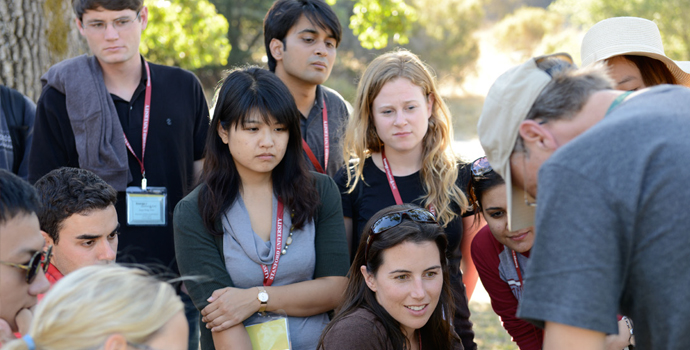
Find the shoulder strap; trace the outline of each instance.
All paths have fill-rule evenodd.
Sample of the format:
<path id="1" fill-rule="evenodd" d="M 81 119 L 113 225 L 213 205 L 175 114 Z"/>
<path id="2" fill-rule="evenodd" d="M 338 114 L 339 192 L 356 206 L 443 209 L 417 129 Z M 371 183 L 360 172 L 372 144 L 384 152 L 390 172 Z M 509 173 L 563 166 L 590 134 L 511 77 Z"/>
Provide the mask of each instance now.
<path id="1" fill-rule="evenodd" d="M 25 100 L 23 95 L 19 92 L 0 84 L 0 103 L 5 114 L 13 148 L 13 161 L 12 172 L 17 174 L 21 163 L 24 157 L 25 146 L 28 129 L 24 122 L 24 118 Z"/>

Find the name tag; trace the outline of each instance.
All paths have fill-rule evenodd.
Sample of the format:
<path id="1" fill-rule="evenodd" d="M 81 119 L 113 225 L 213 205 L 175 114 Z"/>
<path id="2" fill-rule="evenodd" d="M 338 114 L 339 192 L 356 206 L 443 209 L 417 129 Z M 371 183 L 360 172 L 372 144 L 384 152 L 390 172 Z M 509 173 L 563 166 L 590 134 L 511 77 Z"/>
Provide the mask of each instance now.
<path id="1" fill-rule="evenodd" d="M 145 190 L 138 187 L 127 187 L 126 192 L 127 224 L 134 226 L 165 226 L 167 223 L 166 216 L 167 206 L 167 189 L 164 187 L 147 187 Z"/>
<path id="2" fill-rule="evenodd" d="M 283 317 L 279 317 L 265 322 L 252 325 L 245 327 L 249 335 L 253 350 L 291 350 L 287 318 Z"/>

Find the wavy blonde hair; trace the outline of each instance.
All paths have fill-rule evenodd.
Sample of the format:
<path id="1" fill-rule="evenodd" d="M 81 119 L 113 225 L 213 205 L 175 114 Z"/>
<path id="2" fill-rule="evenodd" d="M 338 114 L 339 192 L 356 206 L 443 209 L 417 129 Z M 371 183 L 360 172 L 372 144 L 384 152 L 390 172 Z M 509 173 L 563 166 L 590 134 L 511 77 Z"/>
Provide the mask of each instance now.
<path id="1" fill-rule="evenodd" d="M 455 184 L 458 174 L 458 160 L 451 147 L 453 136 L 450 112 L 437 90 L 434 76 L 430 68 L 421 61 L 418 56 L 406 50 L 399 49 L 382 55 L 373 60 L 366 69 L 358 85 L 353 115 L 349 120 L 344 137 L 343 154 L 349 165 L 347 186 L 351 193 L 360 180 L 365 181 L 363 177 L 364 160 L 373 153 L 381 151 L 383 144 L 375 129 L 372 110 L 373 102 L 385 84 L 398 78 L 405 78 L 421 88 L 427 97 L 433 96 L 433 105 L 428 130 L 423 139 L 423 157 L 420 175 L 426 194 L 421 197 L 424 207 L 428 209 L 433 206 L 439 221 L 444 227 L 458 215 L 450 208 L 451 201 L 458 204 L 463 214 L 468 206 L 468 200 L 460 188 Z"/>
<path id="2" fill-rule="evenodd" d="M 86 267 L 76 270 L 59 281 L 38 305 L 30 327 L 29 335 L 33 338 L 37 349 L 46 350 L 79 350 L 100 348 L 111 334 L 121 334 L 129 342 L 141 344 L 146 343 L 169 321 L 184 308 L 180 299 L 171 285 L 152 276 L 143 270 L 115 265 L 100 265 Z M 18 339 L 7 344 L 2 350 L 25 350 L 29 348 L 23 339 Z"/>

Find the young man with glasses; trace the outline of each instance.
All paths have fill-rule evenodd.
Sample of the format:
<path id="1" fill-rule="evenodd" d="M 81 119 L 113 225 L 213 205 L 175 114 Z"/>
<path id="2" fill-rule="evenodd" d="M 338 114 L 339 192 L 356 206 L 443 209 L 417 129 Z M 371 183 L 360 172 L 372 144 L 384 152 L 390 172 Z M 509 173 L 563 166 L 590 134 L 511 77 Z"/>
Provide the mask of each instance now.
<path id="1" fill-rule="evenodd" d="M 335 13 L 328 4 L 321 0 L 277 0 L 269 10 L 264 19 L 264 37 L 269 69 L 277 75 L 290 91 L 302 115 L 300 122 L 305 153 L 311 169 L 332 176 L 344 165 L 341 141 L 351 107 L 347 103 L 337 92 L 322 85 L 330 76 L 342 36 L 341 25 Z"/>
<path id="2" fill-rule="evenodd" d="M 51 286 L 68 273 L 85 266 L 114 263 L 116 258 L 120 225 L 115 207 L 117 200 L 117 191 L 93 173 L 84 169 L 64 167 L 50 172 L 37 181 L 35 185 L 40 199 L 41 206 L 37 213 L 43 235 L 48 245 L 53 247 L 53 258 L 46 273 Z"/>
<path id="3" fill-rule="evenodd" d="M 29 162 L 29 179 L 32 183 L 50 171 L 63 166 L 85 168 L 95 173 L 118 191 L 118 199 L 115 206 L 120 226 L 118 261 L 160 266 L 177 274 L 171 221 L 173 208 L 190 191 L 203 163 L 203 150 L 209 122 L 207 105 L 199 80 L 189 71 L 147 62 L 139 52 L 140 37 L 149 20 L 149 13 L 142 0 L 74 0 L 73 5 L 78 29 L 87 42 L 93 56 L 82 55 L 56 64 L 42 78 L 44 89 L 38 102 L 33 144 Z M 190 323 L 195 324 L 195 309 L 186 295 L 181 294 L 190 312 Z M 195 336 L 198 332 L 191 330 L 190 335 Z"/>
<path id="4" fill-rule="evenodd" d="M 37 303 L 37 296 L 47 291 L 49 287 L 45 274 L 45 270 L 50 260 L 50 248 L 44 249 L 45 242 L 41 234 L 38 219 L 36 213 L 39 205 L 35 190 L 31 185 L 8 171 L 0 169 L 0 344 L 15 338 L 11 333 L 19 331 L 26 332 L 32 316 L 31 308 Z"/>
<path id="5" fill-rule="evenodd" d="M 690 216 L 678 211 L 690 206 L 690 196 L 686 184 L 690 182 L 690 163 L 685 160 L 690 152 L 690 90 L 683 87 L 663 85 L 633 93 L 612 90 L 614 85 L 603 64 L 577 70 L 566 56 L 533 59 L 510 70 L 497 79 L 488 94 L 478 126 L 479 138 L 492 166 L 506 181 L 509 229 L 518 231 L 536 219 L 536 236 L 525 278 L 525 285 L 517 316 L 545 327 L 544 350 L 604 349 L 605 335 L 618 332 L 615 314 L 625 314 L 635 321 L 635 344 L 642 349 L 685 349 L 690 342 L 690 324 L 683 321 L 690 312 L 687 296 L 690 288 Z"/>

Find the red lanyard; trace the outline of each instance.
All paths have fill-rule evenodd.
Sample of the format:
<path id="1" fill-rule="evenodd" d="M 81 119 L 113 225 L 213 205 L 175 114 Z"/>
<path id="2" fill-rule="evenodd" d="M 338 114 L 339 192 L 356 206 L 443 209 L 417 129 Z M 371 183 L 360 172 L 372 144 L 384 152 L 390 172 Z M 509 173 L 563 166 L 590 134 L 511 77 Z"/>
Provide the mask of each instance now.
<path id="1" fill-rule="evenodd" d="M 514 264 L 516 269 L 520 283 L 520 290 L 524 289 L 523 288 L 523 280 L 520 268 L 518 263 L 517 256 L 516 252 L 511 250 Z"/>
<path id="2" fill-rule="evenodd" d="M 144 191 L 147 186 L 147 182 L 145 174 L 144 159 L 146 145 L 149 126 L 151 98 L 151 78 L 149 66 L 147 61 L 144 61 L 147 75 L 147 81 L 145 93 L 145 101 L 142 126 L 142 150 L 141 159 L 138 158 L 127 138 L 126 134 L 124 135 L 125 145 L 139 163 L 141 170 L 142 178 L 141 187 Z"/>
<path id="3" fill-rule="evenodd" d="M 283 220 L 283 213 L 284 207 L 282 201 L 278 199 L 278 204 L 276 222 L 276 236 L 275 241 L 274 262 L 272 263 L 270 271 L 266 265 L 260 264 L 264 275 L 263 284 L 265 286 L 271 286 L 275 278 L 281 254 L 282 244 L 283 229 L 284 225 Z"/>
<path id="4" fill-rule="evenodd" d="M 326 173 L 326 171 L 329 159 L 329 140 L 328 117 L 325 97 L 323 101 L 322 118 L 323 122 L 324 152 L 324 166 L 322 167 L 311 149 L 303 137 L 302 140 L 302 144 L 304 149 L 317 172 L 324 174 Z"/>
<path id="5" fill-rule="evenodd" d="M 381 152 L 382 157 L 382 161 L 391 191 L 395 199 L 396 204 L 399 205 L 403 204 L 403 202 L 393 175 L 389 164 L 385 155 L 385 147 L 382 147 Z M 435 217 L 435 209 L 433 205 L 429 206 L 429 210 Z"/>

